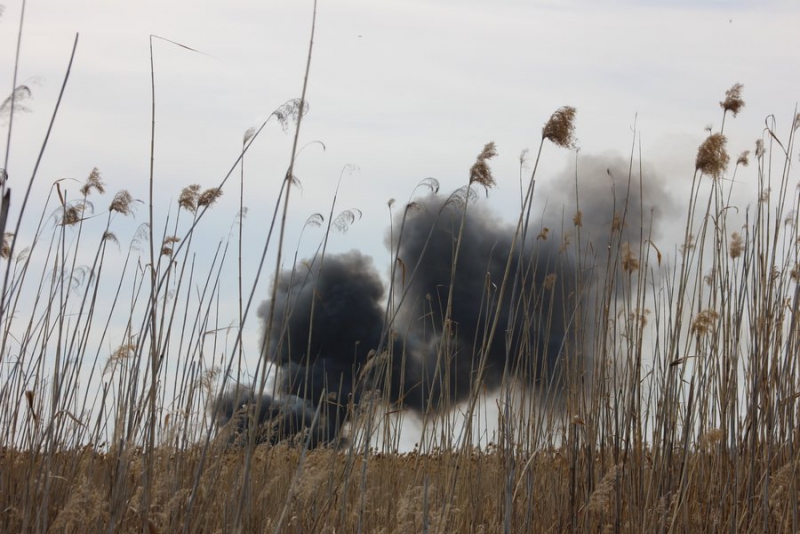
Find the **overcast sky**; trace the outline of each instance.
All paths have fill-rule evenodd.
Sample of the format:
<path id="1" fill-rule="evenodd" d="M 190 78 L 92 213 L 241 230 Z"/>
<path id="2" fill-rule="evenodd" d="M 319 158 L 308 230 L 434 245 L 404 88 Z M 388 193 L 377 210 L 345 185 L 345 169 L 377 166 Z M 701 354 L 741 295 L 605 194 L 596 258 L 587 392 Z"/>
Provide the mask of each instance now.
<path id="1" fill-rule="evenodd" d="M 295 171 L 303 186 L 293 198 L 289 247 L 294 248 L 302 222 L 313 212 L 327 213 L 338 175 L 346 164 L 361 169 L 344 179 L 338 205 L 362 209 L 364 216 L 346 235 L 336 235 L 332 250 L 362 249 L 374 256 L 379 269 L 387 268 L 388 256 L 383 244 L 390 197 L 404 202 L 418 181 L 432 175 L 447 192 L 464 184 L 473 160 L 486 141 L 496 141 L 499 153 L 492 165 L 499 183 L 487 201 L 510 217 L 517 203 L 519 154 L 525 148 L 536 149 L 544 122 L 560 105 L 576 106 L 580 154 L 629 153 L 634 122 L 641 135 L 642 156 L 668 182 L 666 186 L 680 202 L 694 167 L 695 150 L 709 124 L 718 129 L 722 114 L 718 104 L 732 83 L 743 83 L 746 106 L 738 118 L 726 125 L 732 154 L 752 147 L 768 114 L 775 114 L 782 132 L 788 128 L 800 94 L 799 47 L 800 9 L 794 1 L 524 1 L 320 0 L 308 93 L 310 112 L 302 128 L 301 142 L 322 141 L 304 151 Z M 151 106 L 148 36 L 154 34 L 202 51 L 196 54 L 162 41 L 155 41 L 156 123 L 155 175 L 161 224 L 182 188 L 194 182 L 206 187 L 217 185 L 238 156 L 244 133 L 285 101 L 300 95 L 313 6 L 311 0 L 234 0 L 227 2 L 156 0 L 121 2 L 90 0 L 30 0 L 26 11 L 18 82 L 31 85 L 30 112 L 16 116 L 8 171 L 17 202 L 31 171 L 64 74 L 75 33 L 81 33 L 77 55 L 60 113 L 34 188 L 34 204 L 23 232 L 32 233 L 36 204 L 59 177 L 84 178 L 98 166 L 111 192 L 127 188 L 138 199 L 147 200 Z M 259 247 L 289 155 L 291 137 L 274 124 L 265 131 L 246 158 L 246 241 Z M 0 76 L 3 98 L 10 92 L 20 1 L 2 0 L 6 8 L 0 20 Z M 208 251 L 227 236 L 236 213 L 237 179 L 201 228 Z M 545 196 L 548 182 L 574 164 L 575 153 L 546 146 L 540 178 Z M 134 223 L 116 223 L 123 250 L 147 212 L 142 205 Z M 248 276 L 252 279 L 257 251 L 247 250 Z M 252 324 L 246 339 L 254 345 L 256 328 Z M 305 251 L 312 250 L 320 236 L 314 235 Z M 741 198 L 754 198 L 750 189 Z"/>

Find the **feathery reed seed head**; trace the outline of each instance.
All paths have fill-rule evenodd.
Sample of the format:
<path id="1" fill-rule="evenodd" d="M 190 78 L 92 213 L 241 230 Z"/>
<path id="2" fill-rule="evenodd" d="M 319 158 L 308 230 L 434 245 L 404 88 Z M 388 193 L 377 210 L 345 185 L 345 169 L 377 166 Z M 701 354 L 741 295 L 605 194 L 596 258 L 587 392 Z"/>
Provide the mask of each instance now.
<path id="1" fill-rule="evenodd" d="M 301 99 L 292 99 L 274 111 L 272 115 L 277 119 L 284 131 L 287 131 L 291 121 L 292 122 L 297 123 L 300 117 L 304 115 L 308 112 L 309 108 L 308 102 L 303 102 L 303 109 L 301 110 Z"/>
<path id="2" fill-rule="evenodd" d="M 102 237 L 103 242 L 104 241 L 110 241 L 115 243 L 119 246 L 119 242 L 118 239 L 114 233 L 110 231 L 105 231 Z"/>
<path id="3" fill-rule="evenodd" d="M 731 234 L 731 242 L 728 248 L 728 253 L 732 259 L 736 260 L 735 259 L 742 255 L 742 252 L 744 252 L 744 240 L 739 232 L 735 232 Z"/>
<path id="4" fill-rule="evenodd" d="M 601 513 L 606 511 L 612 502 L 615 489 L 620 480 L 622 471 L 621 466 L 615 465 L 606 473 L 590 497 L 588 507 L 591 512 Z"/>
<path id="5" fill-rule="evenodd" d="M 759 159 L 764 156 L 765 152 L 765 149 L 764 144 L 762 139 L 757 139 L 755 145 L 755 155 L 757 159 Z"/>
<path id="6" fill-rule="evenodd" d="M 111 353 L 105 364 L 103 372 L 104 376 L 109 370 L 113 370 L 118 364 L 123 363 L 133 356 L 135 356 L 136 350 L 136 346 L 133 342 L 121 345 Z"/>
<path id="7" fill-rule="evenodd" d="M 208 393 L 210 392 L 216 380 L 220 374 L 220 369 L 218 366 L 214 366 L 202 373 L 198 380 L 197 385 Z"/>
<path id="8" fill-rule="evenodd" d="M 81 188 L 80 191 L 83 196 L 87 196 L 91 193 L 92 189 L 96 190 L 101 194 L 105 194 L 105 188 L 103 182 L 102 182 L 100 173 L 97 167 L 94 167 L 89 176 L 84 184 Z"/>
<path id="9" fill-rule="evenodd" d="M 565 148 L 574 148 L 576 143 L 574 136 L 575 125 L 574 121 L 576 113 L 576 108 L 569 106 L 564 106 L 554 112 L 543 128 L 542 137 L 549 140 L 558 146 Z"/>
<path id="10" fill-rule="evenodd" d="M 179 207 L 184 209 L 192 213 L 196 212 L 197 204 L 197 199 L 199 194 L 200 186 L 199 184 L 193 184 L 182 189 L 181 193 L 178 200 Z"/>
<path id="11" fill-rule="evenodd" d="M 0 249 L 0 257 L 7 259 L 10 257 L 11 251 L 11 244 L 13 240 L 14 235 L 15 234 L 11 232 L 7 232 L 3 235 L 2 246 Z"/>
<path id="12" fill-rule="evenodd" d="M 62 222 L 63 225 L 68 226 L 73 225 L 77 223 L 81 220 L 83 211 L 84 213 L 85 206 L 78 204 L 73 204 L 65 207 L 63 211 Z"/>
<path id="13" fill-rule="evenodd" d="M 131 212 L 131 204 L 133 201 L 132 195 L 126 190 L 122 190 L 116 193 L 109 207 L 109 211 L 117 212 L 123 215 L 129 215 Z"/>
<path id="14" fill-rule="evenodd" d="M 631 273 L 640 269 L 640 263 L 632 251 L 628 242 L 623 242 L 621 246 L 622 258 L 622 267 L 624 272 Z"/>
<path id="15" fill-rule="evenodd" d="M 703 173 L 715 179 L 719 179 L 725 171 L 727 167 L 730 157 L 725 149 L 726 141 L 726 137 L 718 132 L 707 137 L 699 147 L 696 159 L 696 169 Z"/>
<path id="16" fill-rule="evenodd" d="M 748 166 L 749 164 L 749 157 L 750 151 L 748 150 L 744 150 L 739 156 L 736 162 L 736 165 L 740 165 L 744 167 Z"/>
<path id="17" fill-rule="evenodd" d="M 624 229 L 626 225 L 623 216 L 618 212 L 616 212 L 613 217 L 611 227 L 612 232 L 620 232 Z"/>
<path id="18" fill-rule="evenodd" d="M 740 83 L 735 83 L 730 89 L 726 91 L 726 97 L 720 104 L 726 114 L 729 110 L 735 118 L 741 109 L 745 106 L 745 101 L 740 97 L 744 86 Z"/>
<path id="19" fill-rule="evenodd" d="M 496 147 L 494 142 L 488 142 L 483 148 L 470 170 L 470 174 L 469 183 L 472 184 L 476 183 L 482 185 L 487 191 L 496 184 L 490 168 L 487 161 L 493 158 L 497 155 Z"/>
<path id="20" fill-rule="evenodd" d="M 14 89 L 10 95 L 0 104 L 0 117 L 4 117 L 10 115 L 12 110 L 12 104 L 13 104 L 13 113 L 27 113 L 31 111 L 29 107 L 25 106 L 23 103 L 31 98 L 32 94 L 30 88 L 26 85 L 20 85 Z"/>
<path id="21" fill-rule="evenodd" d="M 180 242 L 180 237 L 174 236 L 167 236 L 164 240 L 162 245 L 161 254 L 167 256 L 171 256 L 173 253 L 173 249 L 172 245 L 175 243 Z"/>
<path id="22" fill-rule="evenodd" d="M 698 313 L 692 321 L 691 332 L 698 335 L 704 335 L 708 333 L 714 333 L 716 322 L 720 315 L 715 310 L 708 308 Z"/>
<path id="23" fill-rule="evenodd" d="M 209 207 L 215 203 L 217 199 L 221 197 L 223 193 L 220 188 L 209 188 L 200 194 L 197 200 L 197 206 L 200 207 L 207 206 Z"/>
<path id="24" fill-rule="evenodd" d="M 547 227 L 543 227 L 541 231 L 537 236 L 537 240 L 547 241 L 549 232 L 551 230 Z"/>

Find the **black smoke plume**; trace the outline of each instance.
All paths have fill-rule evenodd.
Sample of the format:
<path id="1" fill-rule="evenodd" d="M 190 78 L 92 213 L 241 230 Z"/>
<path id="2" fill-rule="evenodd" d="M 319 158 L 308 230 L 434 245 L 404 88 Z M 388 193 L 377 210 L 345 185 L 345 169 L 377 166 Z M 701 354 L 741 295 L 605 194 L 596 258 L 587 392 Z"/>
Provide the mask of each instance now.
<path id="1" fill-rule="evenodd" d="M 218 405 L 217 409 L 225 421 L 234 420 L 236 427 L 232 441 L 241 445 L 246 444 L 248 436 L 242 431 L 250 426 L 251 421 L 258 422 L 255 426 L 257 432 L 256 441 L 276 443 L 288 437 L 302 434 L 308 429 L 312 429 L 309 442 L 312 447 L 335 440 L 338 432 L 332 421 L 318 418 L 315 425 L 315 406 L 313 402 L 291 394 L 275 397 L 269 394 L 263 395 L 261 402 L 257 403 L 255 393 L 249 388 L 240 387 L 226 393 L 217 400 Z"/>
<path id="2" fill-rule="evenodd" d="M 495 218 L 480 202 L 469 205 L 462 233 L 461 223 L 464 207 L 461 201 L 431 196 L 412 205 L 392 247 L 402 267 L 395 276 L 395 294 L 403 299 L 397 309 L 396 328 L 407 337 L 405 387 L 399 390 L 405 407 L 419 411 L 451 405 L 465 399 L 471 392 L 482 353 L 486 356 L 482 384 L 490 390 L 498 387 L 504 375 L 521 378 L 531 385 L 542 382 L 559 382 L 559 356 L 565 344 L 573 298 L 574 268 L 565 249 L 560 251 L 555 232 L 539 224 L 529 228 L 527 236 L 519 232 L 515 242 L 516 226 Z M 461 233 L 461 245 L 455 258 L 456 238 Z M 444 322 L 448 307 L 450 299 L 449 329 Z M 455 261 L 455 278 L 450 282 Z"/>
<path id="3" fill-rule="evenodd" d="M 606 276 L 583 257 L 578 262 L 572 242 L 578 228 L 592 237 L 585 250 L 601 250 L 639 239 L 652 214 L 636 177 L 628 187 L 628 166 L 619 158 L 587 158 L 586 170 L 595 182 L 578 186 L 580 205 L 574 206 L 574 169 L 567 170 L 548 194 L 566 205 L 557 217 L 544 217 L 534 209 L 521 228 L 494 215 L 476 198 L 467 199 L 464 189 L 448 197 L 434 194 L 408 205 L 395 221 L 387 242 L 395 263 L 393 284 L 386 288 L 371 258 L 357 251 L 304 261 L 279 276 L 272 322 L 268 324 L 270 301 L 263 302 L 258 312 L 264 326 L 264 356 L 281 370 L 274 391 L 265 392 L 258 416 L 249 415 L 260 423 L 268 422 L 272 442 L 310 426 L 317 407 L 321 414 L 312 434 L 312 443 L 329 443 L 338 436 L 349 414 L 367 391 L 379 390 L 394 409 L 419 412 L 447 410 L 468 397 L 480 378 L 479 387 L 494 390 L 505 380 L 515 380 L 529 387 L 546 386 L 557 392 L 565 380 L 565 361 L 571 361 L 569 372 L 584 373 L 589 361 L 577 331 L 593 321 L 582 306 L 594 281 Z M 222 422 L 232 418 L 238 406 L 256 404 L 252 391 L 235 390 L 219 400 Z M 457 259 L 455 254 L 458 235 L 462 235 Z M 649 194 L 652 178 L 643 191 Z"/>

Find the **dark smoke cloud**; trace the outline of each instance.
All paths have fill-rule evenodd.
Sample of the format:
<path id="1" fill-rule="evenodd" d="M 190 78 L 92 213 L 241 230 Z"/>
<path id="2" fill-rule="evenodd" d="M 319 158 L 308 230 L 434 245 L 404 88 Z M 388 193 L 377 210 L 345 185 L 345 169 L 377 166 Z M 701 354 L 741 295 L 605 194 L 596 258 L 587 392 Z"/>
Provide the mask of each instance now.
<path id="1" fill-rule="evenodd" d="M 387 244 L 397 257 L 391 300 L 371 258 L 356 251 L 303 262 L 279 277 L 272 324 L 267 326 L 271 302 L 263 302 L 258 313 L 264 325 L 265 356 L 282 370 L 275 391 L 262 398 L 258 422 L 270 421 L 272 435 L 291 434 L 310 425 L 319 402 L 321 416 L 312 436 L 312 443 L 328 443 L 338 436 L 351 406 L 357 405 L 365 392 L 377 387 L 394 407 L 418 412 L 443 410 L 467 398 L 475 382 L 481 350 L 485 348 L 486 366 L 482 386 L 490 390 L 499 387 L 504 376 L 532 387 L 545 384 L 557 391 L 563 381 L 565 356 L 585 361 L 585 353 L 575 335 L 577 324 L 593 322 L 591 317 L 578 317 L 578 300 L 585 300 L 593 279 L 603 279 L 599 271 L 578 273 L 571 245 L 575 199 L 574 167 L 560 175 L 548 195 L 565 206 L 552 218 L 534 210 L 524 241 L 520 236 L 511 250 L 517 224 L 498 219 L 477 198 L 470 199 L 453 281 L 451 272 L 464 204 L 464 194 L 447 197 L 433 194 L 412 204 L 396 220 Z M 638 242 L 654 205 L 640 198 L 658 198 L 658 211 L 670 205 L 653 172 L 645 172 L 643 192 L 636 177 L 628 189 L 628 165 L 619 157 L 584 157 L 580 159 L 578 187 L 583 231 L 592 238 L 590 248 L 602 251 L 623 241 Z M 231 392 L 219 401 L 222 422 L 230 419 L 238 406 L 256 403 L 251 390 Z M 450 337 L 443 340 L 445 310 L 451 283 L 453 287 Z M 510 264 L 503 300 L 499 302 L 504 276 Z M 491 343 L 487 342 L 495 319 L 498 323 Z M 575 285 L 579 277 L 586 282 L 580 291 Z M 392 308 L 387 314 L 387 298 Z"/>
<path id="2" fill-rule="evenodd" d="M 284 384 L 290 392 L 316 402 L 324 391 L 337 393 L 340 398 L 346 400 L 353 392 L 354 376 L 365 362 L 370 350 L 377 348 L 382 332 L 384 311 L 383 304 L 385 289 L 371 258 L 355 250 L 341 255 L 332 255 L 314 263 L 300 263 L 294 270 L 282 273 L 279 279 L 272 327 L 267 334 L 266 354 L 270 360 L 277 363 L 284 372 Z M 270 302 L 264 302 L 257 312 L 265 326 L 269 316 Z"/>
<path id="3" fill-rule="evenodd" d="M 268 394 L 263 395 L 261 402 L 257 404 L 255 393 L 249 388 L 242 387 L 227 392 L 217 400 L 219 412 L 226 421 L 233 419 L 236 427 L 231 440 L 245 445 L 247 436 L 244 432 L 249 426 L 251 421 L 257 421 L 257 441 L 276 443 L 287 437 L 297 435 L 312 427 L 315 416 L 315 406 L 313 402 L 290 394 L 275 398 Z M 310 446 L 332 442 L 337 436 L 336 422 L 324 417 L 318 419 L 310 438 Z M 259 412 L 256 416 L 256 406 Z"/>
<path id="4" fill-rule="evenodd" d="M 411 209 L 399 240 L 399 258 L 406 269 L 396 276 L 395 285 L 406 296 L 398 311 L 397 328 L 412 340 L 409 353 L 411 382 L 403 393 L 406 407 L 418 410 L 460 401 L 469 395 L 478 367 L 481 348 L 488 343 L 495 318 L 498 323 L 488 348 L 484 383 L 490 390 L 498 387 L 506 369 L 531 383 L 557 379 L 559 354 L 566 340 L 573 289 L 574 269 L 566 251 L 560 251 L 555 233 L 537 225 L 531 228 L 524 249 L 520 238 L 511 252 L 516 227 L 500 220 L 479 203 L 470 204 L 462 236 L 453 285 L 451 320 L 454 326 L 449 361 L 441 362 L 437 357 L 450 288 L 452 267 L 463 207 L 435 195 L 418 202 Z M 503 302 L 498 302 L 510 255 L 511 259 Z"/>

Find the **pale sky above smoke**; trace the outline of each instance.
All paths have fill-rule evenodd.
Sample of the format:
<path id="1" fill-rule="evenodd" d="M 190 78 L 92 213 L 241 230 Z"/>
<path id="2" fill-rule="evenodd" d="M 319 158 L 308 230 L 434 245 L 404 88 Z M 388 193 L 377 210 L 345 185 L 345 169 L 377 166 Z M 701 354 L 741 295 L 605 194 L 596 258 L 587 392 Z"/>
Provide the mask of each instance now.
<path id="1" fill-rule="evenodd" d="M 429 175 L 439 180 L 445 193 L 465 184 L 472 161 L 486 142 L 495 140 L 500 155 L 491 163 L 499 184 L 487 202 L 504 217 L 513 217 L 519 202 L 519 152 L 537 149 L 543 123 L 560 105 L 576 106 L 580 154 L 598 155 L 608 151 L 627 159 L 632 147 L 634 123 L 642 136 L 636 150 L 664 181 L 663 190 L 681 200 L 694 167 L 695 151 L 709 124 L 718 129 L 722 115 L 718 103 L 733 83 L 743 83 L 746 106 L 738 118 L 725 124 L 733 155 L 753 147 L 769 114 L 775 114 L 779 130 L 786 133 L 800 93 L 797 51 L 800 10 L 795 2 L 523 1 L 320 0 L 308 95 L 310 108 L 300 142 L 322 141 L 305 149 L 295 170 L 304 187 L 294 196 L 288 245 L 293 252 L 304 220 L 315 211 L 327 214 L 337 178 L 345 164 L 361 169 L 343 178 L 339 208 L 359 207 L 363 214 L 346 235 L 336 235 L 330 246 L 335 252 L 358 248 L 374 257 L 377 268 L 388 270 L 389 255 L 383 245 L 390 197 L 404 203 L 415 185 Z M 27 8 L 18 80 L 31 86 L 30 112 L 15 117 L 9 172 L 16 210 L 52 112 L 76 31 L 81 38 L 65 98 L 36 182 L 26 233 L 30 236 L 44 196 L 54 181 L 68 176 L 83 180 L 96 165 L 112 192 L 124 188 L 146 201 L 150 140 L 150 67 L 148 35 L 155 34 L 204 52 L 193 53 L 162 41 L 155 41 L 156 117 L 155 172 L 161 225 L 183 187 L 196 182 L 207 188 L 218 184 L 238 156 L 244 132 L 286 101 L 300 95 L 311 20 L 312 1 L 280 0 L 102 2 L 86 0 L 30 0 Z M 291 138 L 273 124 L 246 157 L 246 241 L 258 244 L 245 252 L 245 279 L 251 280 L 280 181 L 288 162 Z M 4 0 L 5 10 L 0 19 L 0 77 L 3 99 L 10 92 L 20 1 Z M 208 251 L 230 234 L 238 199 L 238 174 L 201 228 Z M 539 175 L 546 196 L 548 182 L 574 166 L 575 153 L 547 145 Z M 118 221 L 116 228 L 124 252 L 138 224 L 147 219 L 142 205 L 134 222 Z M 222 299 L 222 312 L 235 312 L 233 284 Z M 309 235 L 300 257 L 317 247 L 318 233 Z M 257 328 L 254 320 L 245 336 L 255 352 Z M 755 197 L 747 183 L 742 183 L 742 203 Z"/>
<path id="2" fill-rule="evenodd" d="M 517 157 L 524 147 L 535 148 L 543 121 L 562 104 L 578 108 L 578 135 L 583 153 L 628 152 L 636 113 L 644 158 L 682 170 L 692 166 L 695 148 L 707 124 L 719 125 L 721 114 L 717 104 L 732 83 L 744 83 L 747 106 L 729 130 L 734 151 L 750 148 L 768 113 L 787 121 L 799 96 L 800 72 L 795 67 L 800 10 L 791 2 L 542 2 L 342 1 L 321 1 L 308 96 L 311 108 L 302 139 L 323 141 L 328 150 L 309 149 L 297 171 L 304 184 L 302 215 L 323 209 L 344 164 L 358 165 L 362 171 L 344 183 L 344 200 L 368 213 L 372 228 L 386 218 L 384 204 L 391 197 L 404 198 L 419 179 L 434 175 L 448 190 L 462 184 L 472 160 L 486 141 L 495 140 L 501 155 L 494 163 L 501 184 L 493 195 L 499 202 L 517 196 Z M 176 197 L 182 186 L 196 181 L 209 186 L 219 180 L 235 158 L 244 132 L 289 98 L 299 96 L 311 17 L 312 2 L 213 2 L 147 1 L 128 3 L 69 0 L 42 0 L 29 2 L 21 56 L 20 83 L 37 77 L 30 113 L 18 119 L 11 164 L 12 176 L 28 174 L 55 99 L 75 32 L 82 33 L 75 66 L 39 182 L 41 191 L 59 176 L 82 177 L 97 165 L 112 187 L 126 187 L 143 199 L 149 161 L 150 91 L 148 36 L 154 34 L 185 44 L 214 57 L 195 54 L 163 42 L 155 42 L 157 110 L 156 173 L 164 197 Z M 253 150 L 248 187 L 251 210 L 271 198 L 288 158 L 288 137 L 273 128 Z M 19 3 L 7 1 L 0 34 L 0 70 L 9 92 Z M 570 154 L 550 148 L 544 155 L 545 170 L 563 168 Z"/>

